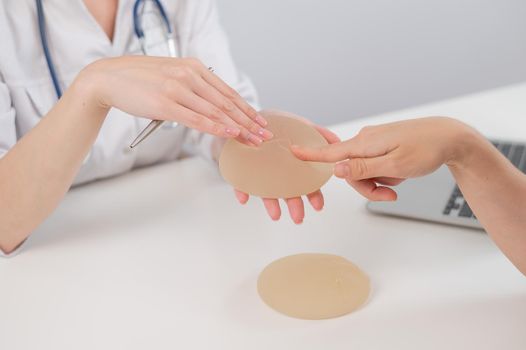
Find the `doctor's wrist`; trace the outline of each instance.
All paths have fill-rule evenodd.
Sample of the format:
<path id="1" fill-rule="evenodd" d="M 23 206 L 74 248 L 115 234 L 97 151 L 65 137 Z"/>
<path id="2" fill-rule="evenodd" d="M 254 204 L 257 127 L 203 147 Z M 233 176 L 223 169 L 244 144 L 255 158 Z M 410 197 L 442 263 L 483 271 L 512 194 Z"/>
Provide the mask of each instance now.
<path id="1" fill-rule="evenodd" d="M 96 115 L 104 119 L 111 107 L 111 106 L 105 103 L 103 97 L 102 92 L 104 89 L 102 85 L 103 81 L 99 79 L 97 74 L 88 66 L 81 71 L 72 84 L 69 90 L 72 90 L 73 95 L 75 95 L 76 99 L 82 102 L 82 107 L 90 109 Z"/>

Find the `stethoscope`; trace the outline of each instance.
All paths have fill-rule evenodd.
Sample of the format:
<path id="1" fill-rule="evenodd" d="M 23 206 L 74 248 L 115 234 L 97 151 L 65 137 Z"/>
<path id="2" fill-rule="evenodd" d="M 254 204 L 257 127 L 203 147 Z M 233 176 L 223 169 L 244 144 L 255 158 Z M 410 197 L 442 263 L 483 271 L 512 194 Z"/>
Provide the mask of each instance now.
<path id="1" fill-rule="evenodd" d="M 160 17 L 164 25 L 164 36 L 166 41 L 168 52 L 170 57 L 177 57 L 176 45 L 174 37 L 174 29 L 170 22 L 163 6 L 159 0 L 136 0 L 133 9 L 133 25 L 135 34 L 139 41 L 143 54 L 147 55 L 147 45 L 145 33 L 142 24 L 142 19 L 144 14 L 146 2 L 149 1 L 155 6 Z M 36 0 L 38 24 L 41 42 L 45 58 L 55 91 L 58 99 L 62 97 L 62 92 L 47 40 L 45 18 L 43 9 L 42 0 Z M 161 120 L 152 120 L 139 134 L 131 144 L 129 148 L 134 148 L 162 125 L 165 122 Z M 175 122 L 169 122 L 165 127 L 169 129 L 177 128 L 179 124 Z"/>
<path id="2" fill-rule="evenodd" d="M 156 6 L 157 10 L 164 25 L 165 33 L 164 33 L 169 55 L 172 57 L 177 57 L 173 28 L 170 22 L 163 6 L 159 0 L 136 0 L 133 9 L 133 24 L 135 34 L 139 40 L 141 48 L 144 54 L 147 54 L 147 45 L 141 19 L 144 13 L 145 3 L 149 1 Z M 49 72 L 58 99 L 60 99 L 62 95 L 62 90 L 58 79 L 56 70 L 48 44 L 46 31 L 45 18 L 43 9 L 42 0 L 36 0 L 38 23 L 42 47 Z"/>

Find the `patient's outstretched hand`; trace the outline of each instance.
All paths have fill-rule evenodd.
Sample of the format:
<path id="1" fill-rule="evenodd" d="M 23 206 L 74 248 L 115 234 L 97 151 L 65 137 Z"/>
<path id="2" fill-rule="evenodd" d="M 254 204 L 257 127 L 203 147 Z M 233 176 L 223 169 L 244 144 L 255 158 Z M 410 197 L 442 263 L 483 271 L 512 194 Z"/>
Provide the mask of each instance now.
<path id="1" fill-rule="evenodd" d="M 318 162 L 338 162 L 335 167 L 335 175 L 345 180 L 361 194 L 370 200 L 377 201 L 392 201 L 397 199 L 397 194 L 392 187 L 397 185 L 406 179 L 423 176 L 435 171 L 443 164 L 454 166 L 463 155 L 464 145 L 474 138 L 470 137 L 477 132 L 457 120 L 443 117 L 429 117 L 419 119 L 407 120 L 381 125 L 364 127 L 355 137 L 337 144 L 314 148 L 310 147 L 292 146 L 292 151 L 299 159 Z"/>

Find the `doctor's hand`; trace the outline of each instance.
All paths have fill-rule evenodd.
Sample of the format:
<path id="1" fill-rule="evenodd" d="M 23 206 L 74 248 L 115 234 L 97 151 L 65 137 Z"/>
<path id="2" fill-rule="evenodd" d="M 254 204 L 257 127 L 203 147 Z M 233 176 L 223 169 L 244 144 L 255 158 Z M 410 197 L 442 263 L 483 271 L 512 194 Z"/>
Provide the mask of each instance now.
<path id="1" fill-rule="evenodd" d="M 294 223 L 299 224 L 303 222 L 305 214 L 303 198 L 299 197 L 289 198 L 284 200 L 288 208 L 289 214 Z M 264 198 L 262 200 L 266 210 L 271 219 L 275 221 L 279 220 L 281 216 L 281 207 L 278 199 Z M 324 198 L 320 189 L 306 196 L 312 207 L 317 211 L 322 211 L 324 204 Z M 306 122 L 314 126 L 325 138 L 330 144 L 335 144 L 340 142 L 339 137 L 329 130 L 320 126 L 314 125 L 309 121 L 302 118 Z M 235 190 L 235 194 L 238 200 L 241 204 L 245 204 L 249 199 L 249 195 L 241 191 Z"/>
<path id="2" fill-rule="evenodd" d="M 106 108 L 114 107 L 133 115 L 154 119 L 174 121 L 197 130 L 225 138 L 235 138 L 246 144 L 258 145 L 264 140 L 272 138 L 272 133 L 264 128 L 268 123 L 234 90 L 213 73 L 198 60 L 191 58 L 176 58 L 137 56 L 125 56 L 121 57 L 101 59 L 87 66 L 79 75 L 78 79 L 83 80 L 95 103 Z"/>
<path id="3" fill-rule="evenodd" d="M 311 161 L 328 162 L 339 162 L 335 167 L 335 175 L 345 180 L 362 195 L 373 201 L 391 201 L 396 200 L 398 194 L 389 186 L 396 186 L 406 179 L 423 176 L 434 171 L 444 164 L 453 165 L 462 155 L 462 143 L 471 138 L 465 136 L 476 133 L 473 129 L 457 120 L 443 117 L 426 118 L 410 120 L 363 128 L 356 136 L 346 141 L 319 148 L 308 148 L 297 146 L 291 146 L 292 151 L 299 159 Z"/>

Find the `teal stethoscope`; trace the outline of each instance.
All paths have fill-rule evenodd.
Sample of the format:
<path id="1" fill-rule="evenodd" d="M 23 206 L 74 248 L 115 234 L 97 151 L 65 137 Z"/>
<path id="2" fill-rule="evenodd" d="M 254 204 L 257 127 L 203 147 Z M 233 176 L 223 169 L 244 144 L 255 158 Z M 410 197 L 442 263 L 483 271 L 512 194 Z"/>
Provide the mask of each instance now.
<path id="1" fill-rule="evenodd" d="M 170 57 L 176 57 L 176 47 L 173 33 L 173 29 L 163 6 L 159 0 L 136 0 L 133 9 L 133 24 L 136 37 L 139 39 L 142 51 L 146 55 L 146 49 L 145 34 L 143 30 L 141 21 L 146 1 L 151 2 L 157 9 L 157 11 L 164 25 L 165 33 L 165 39 Z M 43 9 L 42 0 L 36 0 L 37 13 L 38 21 L 38 25 L 42 47 L 49 72 L 58 99 L 62 97 L 62 92 L 47 40 L 45 18 Z M 137 137 L 130 146 L 132 148 L 140 143 L 161 125 L 164 121 L 153 120 Z"/>

